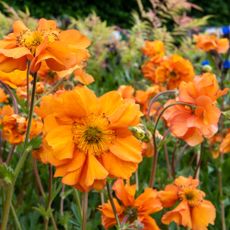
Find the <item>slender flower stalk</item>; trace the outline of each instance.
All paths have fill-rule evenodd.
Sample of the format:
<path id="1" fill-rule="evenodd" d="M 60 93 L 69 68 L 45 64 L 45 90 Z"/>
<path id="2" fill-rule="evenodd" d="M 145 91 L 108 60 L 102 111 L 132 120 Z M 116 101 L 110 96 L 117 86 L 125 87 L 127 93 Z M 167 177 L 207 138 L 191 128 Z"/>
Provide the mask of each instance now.
<path id="1" fill-rule="evenodd" d="M 88 202 L 88 192 L 84 192 L 82 195 L 82 230 L 86 230 L 87 222 L 87 218 Z"/>
<path id="2" fill-rule="evenodd" d="M 154 154 L 152 164 L 151 174 L 150 176 L 149 187 L 154 187 L 156 172 L 157 163 L 158 159 L 158 154 L 156 142 L 156 134 L 157 126 L 159 122 L 161 117 L 166 110 L 171 107 L 177 105 L 185 105 L 191 107 L 195 106 L 193 105 L 188 103 L 182 102 L 176 102 L 172 104 L 170 104 L 163 109 L 160 113 L 156 121 L 153 132 L 153 144 L 155 153 Z"/>
<path id="3" fill-rule="evenodd" d="M 203 143 L 201 143 L 197 153 L 197 164 L 194 174 L 194 179 L 199 179 L 200 169 L 202 160 L 201 158 L 204 148 Z"/>
<path id="4" fill-rule="evenodd" d="M 30 76 L 30 66 L 31 62 L 29 60 L 27 63 L 27 67 L 26 82 L 27 96 L 27 107 L 29 111 L 30 99 L 30 86 L 29 88 L 30 84 L 29 86 L 30 78 L 29 80 Z"/>
<path id="5" fill-rule="evenodd" d="M 119 229 L 121 229 L 121 226 L 118 216 L 115 205 L 113 200 L 111 188 L 109 183 L 107 180 L 106 185 L 107 190 L 110 203 L 112 207 L 113 212 L 115 217 L 118 228 Z"/>
<path id="6" fill-rule="evenodd" d="M 166 90 L 168 91 L 164 91 L 160 93 L 159 93 L 152 98 L 149 103 L 147 115 L 148 115 L 149 118 L 150 114 L 152 106 L 158 99 L 160 97 L 163 95 L 171 94 L 175 94 L 178 92 L 175 90 Z"/>
<path id="7" fill-rule="evenodd" d="M 13 205 L 11 202 L 10 208 L 14 219 L 15 225 L 16 225 L 18 230 L 22 230 L 20 223 L 15 210 Z"/>
<path id="8" fill-rule="evenodd" d="M 20 172 L 23 167 L 29 153 L 32 149 L 30 146 L 27 146 L 29 141 L 29 137 L 31 128 L 33 113 L 34 109 L 35 95 L 36 89 L 37 75 L 35 72 L 33 80 L 33 84 L 31 100 L 29 113 L 28 120 L 28 124 L 27 128 L 26 133 L 24 144 L 23 151 L 15 169 L 15 174 L 14 179 L 12 183 L 7 190 L 7 193 L 3 211 L 2 220 L 2 230 L 6 230 L 9 216 L 10 205 L 11 203 L 14 190 L 15 183 Z"/>

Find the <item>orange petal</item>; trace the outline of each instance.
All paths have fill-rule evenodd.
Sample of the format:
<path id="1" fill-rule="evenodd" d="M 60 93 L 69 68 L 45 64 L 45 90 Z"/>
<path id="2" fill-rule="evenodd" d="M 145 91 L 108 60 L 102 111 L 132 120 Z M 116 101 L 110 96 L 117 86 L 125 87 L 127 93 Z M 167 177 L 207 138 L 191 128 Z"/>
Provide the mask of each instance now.
<path id="1" fill-rule="evenodd" d="M 141 143 L 134 137 L 130 135 L 130 136 L 125 137 L 123 138 L 117 137 L 114 141 L 112 145 L 110 147 L 110 151 L 117 157 L 122 160 L 131 162 L 135 163 L 139 163 L 142 159 L 141 151 L 142 151 L 141 147 Z"/>
<path id="2" fill-rule="evenodd" d="M 212 203 L 206 200 L 202 200 L 204 201 L 198 206 L 193 207 L 192 210 L 192 229 L 197 230 L 207 230 L 208 225 L 210 224 L 214 225 L 214 221 L 216 217 L 216 210 Z"/>

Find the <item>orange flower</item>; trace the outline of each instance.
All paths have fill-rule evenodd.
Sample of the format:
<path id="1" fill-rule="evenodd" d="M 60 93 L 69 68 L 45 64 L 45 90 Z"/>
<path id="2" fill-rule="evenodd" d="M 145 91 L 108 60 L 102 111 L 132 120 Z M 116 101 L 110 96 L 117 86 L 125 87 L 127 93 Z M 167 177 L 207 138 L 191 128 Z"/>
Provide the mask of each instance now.
<path id="1" fill-rule="evenodd" d="M 228 51 L 229 47 L 229 42 L 227 38 L 219 38 L 215 35 L 204 34 L 200 34 L 198 35 L 194 35 L 194 37 L 196 44 L 197 47 L 207 52 L 208 51 L 215 51 L 218 53 L 225 53 Z"/>
<path id="2" fill-rule="evenodd" d="M 207 230 L 208 225 L 212 224 L 213 226 L 216 215 L 216 211 L 215 208 L 211 202 L 204 199 L 205 193 L 198 189 L 197 188 L 199 181 L 196 179 L 192 179 L 192 177 L 186 178 L 181 176 L 174 180 L 176 181 L 172 184 L 167 185 L 164 191 L 159 191 L 159 196 L 162 202 L 164 207 L 170 207 L 174 206 L 178 201 L 179 203 L 174 209 L 165 213 L 161 219 L 162 223 L 167 224 L 167 225 L 174 221 L 177 224 L 182 226 L 187 227 L 193 230 Z"/>
<path id="3" fill-rule="evenodd" d="M 21 86 L 25 86 L 26 84 L 26 71 L 25 71 L 16 70 L 9 73 L 7 73 L 0 71 L 0 81 L 8 85 L 12 88 L 16 88 Z M 30 75 L 30 80 L 32 79 Z"/>
<path id="4" fill-rule="evenodd" d="M 158 84 L 163 84 L 169 89 L 173 89 L 178 87 L 182 81 L 188 82 L 193 80 L 194 76 L 194 70 L 192 65 L 191 62 L 185 59 L 178 55 L 175 54 L 169 57 L 160 64 L 155 71 L 155 77 L 154 82 Z"/>
<path id="5" fill-rule="evenodd" d="M 142 112 L 145 114 L 147 114 L 149 106 L 149 103 L 152 97 L 153 97 L 160 92 L 160 87 L 158 85 L 154 85 L 154 86 L 149 87 L 145 90 L 137 90 L 136 93 L 135 97 L 137 104 L 138 102 L 141 106 Z M 150 113 L 150 115 L 154 115 L 157 110 L 158 110 L 160 106 L 159 103 L 155 103 L 152 107 L 152 109 Z"/>
<path id="6" fill-rule="evenodd" d="M 158 230 L 159 228 L 154 219 L 150 215 L 161 210 L 162 209 L 162 205 L 157 195 L 157 191 L 150 188 L 146 188 L 144 192 L 139 196 L 135 199 L 136 186 L 132 185 L 124 184 L 123 180 L 119 179 L 114 183 L 113 188 L 115 192 L 116 196 L 119 200 L 119 203 L 115 198 L 114 201 L 118 215 L 118 216 L 122 224 L 128 224 L 132 226 L 135 224 L 143 226 L 142 230 Z M 107 229 L 115 225 L 116 221 L 114 216 L 110 202 L 109 202 L 99 206 L 99 209 L 102 213 L 102 223 L 106 230 Z M 132 229 L 138 229 L 137 227 Z"/>
<path id="7" fill-rule="evenodd" d="M 3 103 L 8 101 L 8 94 L 7 96 L 2 88 L 0 88 L 0 103 Z"/>
<path id="8" fill-rule="evenodd" d="M 230 153 L 230 130 L 229 128 L 228 132 L 224 138 L 220 146 L 220 152 L 225 153 Z"/>
<path id="9" fill-rule="evenodd" d="M 26 69 L 28 60 L 31 61 L 31 72 L 37 72 L 40 67 L 41 62 L 45 62 L 51 70 L 58 71 L 66 70 L 78 65 L 82 65 L 82 62 L 86 61 L 89 56 L 88 52 L 86 49 L 90 44 L 89 40 L 78 31 L 76 30 L 72 30 L 62 31 L 57 28 L 56 22 L 52 20 L 40 19 L 38 23 L 37 31 L 30 31 L 20 20 L 13 23 L 13 32 L 8 35 L 2 40 L 0 42 L 0 69 L 5 72 L 10 72 L 16 69 L 22 70 Z"/>
<path id="10" fill-rule="evenodd" d="M 137 168 L 138 164 L 142 159 L 141 154 L 141 143 L 134 137 L 128 129 L 128 127 L 138 124 L 141 114 L 139 110 L 139 106 L 129 101 L 123 100 L 117 92 L 113 91 L 106 94 L 98 98 L 95 95 L 92 91 L 85 87 L 78 87 L 71 91 L 65 91 L 59 92 L 54 95 L 43 97 L 40 108 L 37 109 L 37 113 L 44 119 L 44 137 L 42 150 L 38 152 L 36 157 L 40 159 L 45 163 L 49 162 L 56 167 L 55 177 L 61 177 L 64 184 L 71 185 L 77 188 L 85 191 L 91 189 L 92 187 L 100 189 L 104 186 L 105 179 L 109 176 L 128 179 Z"/>
<path id="11" fill-rule="evenodd" d="M 27 127 L 27 119 L 17 114 L 14 114 L 13 109 L 9 106 L 4 106 L 1 110 L 0 119 L 0 123 L 2 126 L 2 133 L 3 139 L 7 141 L 12 144 L 19 144 L 23 142 L 24 140 Z M 40 134 L 42 129 L 42 125 L 41 121 L 37 120 L 33 120 L 32 123 L 30 137 L 32 138 Z"/>
<path id="12" fill-rule="evenodd" d="M 149 57 L 153 57 L 160 58 L 164 56 L 165 52 L 165 50 L 163 42 L 158 40 L 154 40 L 156 41 L 145 41 L 144 48 L 143 46 L 142 51 L 144 54 L 145 55 Z"/>
<path id="13" fill-rule="evenodd" d="M 135 90 L 131 85 L 120 85 L 118 89 L 118 92 L 121 94 L 122 98 L 126 99 L 130 99 L 135 101 L 135 100 L 134 96 Z"/>
<path id="14" fill-rule="evenodd" d="M 215 75 L 210 73 L 206 73 L 201 76 L 195 78 L 193 82 L 182 82 L 179 88 L 179 96 L 176 101 L 174 100 L 169 100 L 166 106 L 177 101 L 184 102 L 191 104 L 196 108 L 193 109 L 187 106 L 179 105 L 172 106 L 171 108 L 167 109 L 163 115 L 173 135 L 186 141 L 189 145 L 194 146 L 202 142 L 204 137 L 209 138 L 213 136 L 218 130 L 218 123 L 220 115 L 220 110 L 216 106 L 216 99 L 224 94 L 228 91 L 226 89 L 221 91 L 219 88 Z"/>

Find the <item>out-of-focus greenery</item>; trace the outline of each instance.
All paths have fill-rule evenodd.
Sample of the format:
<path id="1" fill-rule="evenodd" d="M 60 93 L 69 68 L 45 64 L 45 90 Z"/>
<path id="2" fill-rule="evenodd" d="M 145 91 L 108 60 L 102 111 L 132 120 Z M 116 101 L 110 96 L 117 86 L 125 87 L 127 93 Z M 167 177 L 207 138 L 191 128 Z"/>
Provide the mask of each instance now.
<path id="1" fill-rule="evenodd" d="M 115 24 L 126 28 L 130 27 L 132 24 L 130 20 L 130 14 L 133 10 L 137 11 L 138 7 L 136 1 L 137 0 L 122 1 L 124 0 L 111 1 L 101 0 L 99 1 L 81 0 L 74 1 L 70 0 L 61 0 L 57 1 L 53 0 L 48 1 L 44 0 L 37 1 L 35 0 L 3 0 L 8 4 L 13 7 L 24 11 L 26 6 L 29 9 L 32 15 L 39 18 L 42 17 L 50 18 L 54 17 L 58 17 L 62 15 L 68 15 L 76 17 L 85 17 L 94 10 L 102 19 L 107 21 L 111 25 Z M 230 5 L 228 1 L 224 0 L 212 0 L 208 2 L 205 0 L 192 0 L 193 4 L 197 4 L 204 9 L 201 11 L 192 10 L 191 15 L 198 17 L 206 15 L 214 15 L 211 25 L 215 25 L 220 26 L 229 24 Z M 144 0 L 143 3 L 146 11 L 151 5 L 149 0 Z"/>

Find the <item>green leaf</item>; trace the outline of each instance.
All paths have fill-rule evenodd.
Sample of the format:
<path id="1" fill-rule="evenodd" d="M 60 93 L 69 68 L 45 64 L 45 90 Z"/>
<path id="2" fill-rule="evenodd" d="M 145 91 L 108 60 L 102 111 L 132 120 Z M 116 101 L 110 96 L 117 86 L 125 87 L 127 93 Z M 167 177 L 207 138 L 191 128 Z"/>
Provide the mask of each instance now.
<path id="1" fill-rule="evenodd" d="M 0 164 L 0 186 L 4 187 L 5 186 L 11 185 L 13 183 L 14 175 L 14 171 L 11 167 L 7 166 L 4 162 L 3 164 Z"/>

